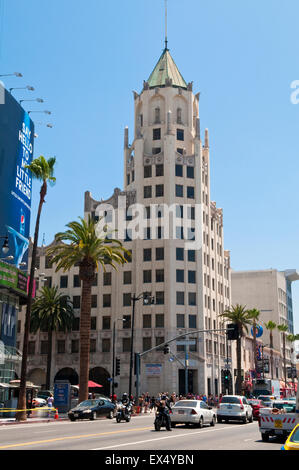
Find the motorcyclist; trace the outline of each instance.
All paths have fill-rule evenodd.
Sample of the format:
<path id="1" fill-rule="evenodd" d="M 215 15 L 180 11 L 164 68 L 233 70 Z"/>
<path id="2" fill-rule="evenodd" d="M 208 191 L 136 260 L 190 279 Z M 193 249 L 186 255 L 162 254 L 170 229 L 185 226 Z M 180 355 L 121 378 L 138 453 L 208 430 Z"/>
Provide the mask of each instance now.
<path id="1" fill-rule="evenodd" d="M 162 395 L 161 399 L 160 400 L 156 402 L 157 410 L 157 411 L 165 417 L 166 421 L 166 428 L 168 431 L 172 431 L 171 426 L 171 422 L 169 414 L 170 409 L 171 411 L 170 403 L 166 395 Z"/>
<path id="2" fill-rule="evenodd" d="M 127 392 L 122 395 L 121 401 L 123 406 L 123 413 L 124 415 L 128 415 L 129 414 L 131 409 L 130 402 Z"/>

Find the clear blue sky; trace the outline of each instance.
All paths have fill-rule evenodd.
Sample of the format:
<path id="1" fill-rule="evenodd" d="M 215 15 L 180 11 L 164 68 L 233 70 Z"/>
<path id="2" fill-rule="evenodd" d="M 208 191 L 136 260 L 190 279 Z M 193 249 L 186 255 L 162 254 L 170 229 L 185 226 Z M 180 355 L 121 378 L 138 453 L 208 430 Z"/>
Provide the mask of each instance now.
<path id="1" fill-rule="evenodd" d="M 169 48 L 185 80 L 194 82 L 194 92 L 201 91 L 200 108 L 201 126 L 209 128 L 211 152 L 211 196 L 224 211 L 225 249 L 231 249 L 232 269 L 276 269 L 299 268 L 298 242 L 299 238 L 298 193 L 299 149 L 299 105 L 290 104 L 291 82 L 299 79 L 299 39 L 298 28 L 299 0 L 225 0 L 168 0 L 168 30 Z M 123 187 L 123 129 L 127 124 L 132 130 L 133 114 L 133 90 L 141 92 L 143 80 L 148 78 L 162 51 L 164 44 L 164 0 L 158 0 L 84 0 L 0 0 L 0 73 L 20 71 L 24 77 L 7 79 L 6 86 L 33 85 L 37 92 L 14 92 L 19 98 L 40 97 L 46 100 L 44 105 L 33 104 L 26 109 L 50 109 L 53 116 L 34 115 L 36 121 L 53 122 L 53 130 L 37 125 L 35 155 L 57 156 L 57 187 L 49 189 L 40 232 L 46 234 L 46 243 L 51 242 L 55 233 L 63 229 L 66 223 L 83 214 L 84 191 L 90 190 L 95 198 L 108 198 L 115 187 Z M 296 331 L 299 332 L 299 283 L 293 285 Z M 39 187 L 36 182 L 33 204 L 35 209 Z"/>

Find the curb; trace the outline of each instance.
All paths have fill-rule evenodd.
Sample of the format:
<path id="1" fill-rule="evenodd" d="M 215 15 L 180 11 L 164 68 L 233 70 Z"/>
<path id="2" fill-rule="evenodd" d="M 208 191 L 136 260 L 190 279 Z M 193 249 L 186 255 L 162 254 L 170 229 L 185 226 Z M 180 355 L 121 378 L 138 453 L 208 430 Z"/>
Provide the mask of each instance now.
<path id="1" fill-rule="evenodd" d="M 28 420 L 24 421 L 16 422 L 18 421 L 8 422 L 1 422 L 0 420 L 0 427 L 3 426 L 15 425 L 24 424 L 44 423 L 63 421 L 68 421 L 70 420 L 66 417 L 64 418 L 60 418 L 55 420 L 54 418 L 48 419 L 46 418 L 34 421 L 31 421 L 30 417 Z M 136 417 L 142 416 L 146 414 L 144 413 L 141 413 L 137 414 L 132 414 L 131 416 L 135 418 Z M 109 418 L 98 418 L 98 420 L 104 420 Z"/>

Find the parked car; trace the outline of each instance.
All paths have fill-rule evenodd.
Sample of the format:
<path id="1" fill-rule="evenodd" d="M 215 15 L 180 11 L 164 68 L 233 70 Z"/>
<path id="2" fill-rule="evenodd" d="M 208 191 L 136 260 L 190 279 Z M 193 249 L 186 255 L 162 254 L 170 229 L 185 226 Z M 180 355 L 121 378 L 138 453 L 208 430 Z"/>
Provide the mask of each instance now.
<path id="1" fill-rule="evenodd" d="M 245 424 L 253 421 L 253 410 L 247 400 L 244 396 L 232 395 L 224 395 L 221 399 L 217 407 L 217 420 L 220 424 L 223 420 L 227 422 L 231 420 L 237 420 L 241 421 Z"/>
<path id="2" fill-rule="evenodd" d="M 37 394 L 37 398 L 41 398 L 42 399 L 47 400 L 48 397 L 54 394 L 54 392 L 50 390 L 40 390 Z"/>
<path id="3" fill-rule="evenodd" d="M 89 399 L 80 403 L 74 408 L 68 412 L 68 416 L 71 421 L 75 421 L 77 419 L 88 419 L 93 420 L 98 417 L 105 416 L 111 419 L 114 417 L 114 413 L 115 405 L 110 401 L 106 399 Z"/>
<path id="4" fill-rule="evenodd" d="M 216 415 L 214 410 L 203 401 L 199 400 L 178 400 L 172 408 L 170 413 L 171 425 L 174 428 L 176 424 L 194 424 L 201 428 L 205 425 L 215 426 L 216 422 Z"/>
<path id="5" fill-rule="evenodd" d="M 248 403 L 251 405 L 253 412 L 253 418 L 254 418 L 258 419 L 260 411 L 260 407 L 261 408 L 265 407 L 264 402 L 260 401 L 262 400 L 256 399 L 247 399 Z"/>
<path id="6" fill-rule="evenodd" d="M 47 401 L 45 399 L 36 397 L 32 399 L 32 405 L 35 407 L 42 407 L 47 405 Z"/>
<path id="7" fill-rule="evenodd" d="M 285 443 L 282 447 L 281 450 L 299 450 L 299 424 L 297 424 L 291 432 L 288 437 Z"/>

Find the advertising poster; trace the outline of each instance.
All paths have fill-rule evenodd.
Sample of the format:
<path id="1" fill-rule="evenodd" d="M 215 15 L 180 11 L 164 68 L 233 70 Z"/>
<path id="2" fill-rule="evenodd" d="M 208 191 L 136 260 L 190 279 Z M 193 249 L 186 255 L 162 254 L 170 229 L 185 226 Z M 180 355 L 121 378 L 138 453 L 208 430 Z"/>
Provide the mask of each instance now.
<path id="1" fill-rule="evenodd" d="M 1 331 L 0 340 L 7 346 L 16 347 L 16 335 L 17 313 L 15 307 L 6 303 L 3 303 L 2 312 L 1 327 Z"/>
<path id="2" fill-rule="evenodd" d="M 15 258 L 10 262 L 19 268 L 21 262 L 28 262 L 28 257 L 29 235 L 32 192 L 32 177 L 25 165 L 30 164 L 33 158 L 34 130 L 34 126 L 28 114 L 7 90 L 3 90 L 1 83 L 0 86 L 5 98 L 0 105 L 0 236 L 4 237 L 8 234 L 9 244 L 9 251 L 6 256 L 12 256 Z"/>

